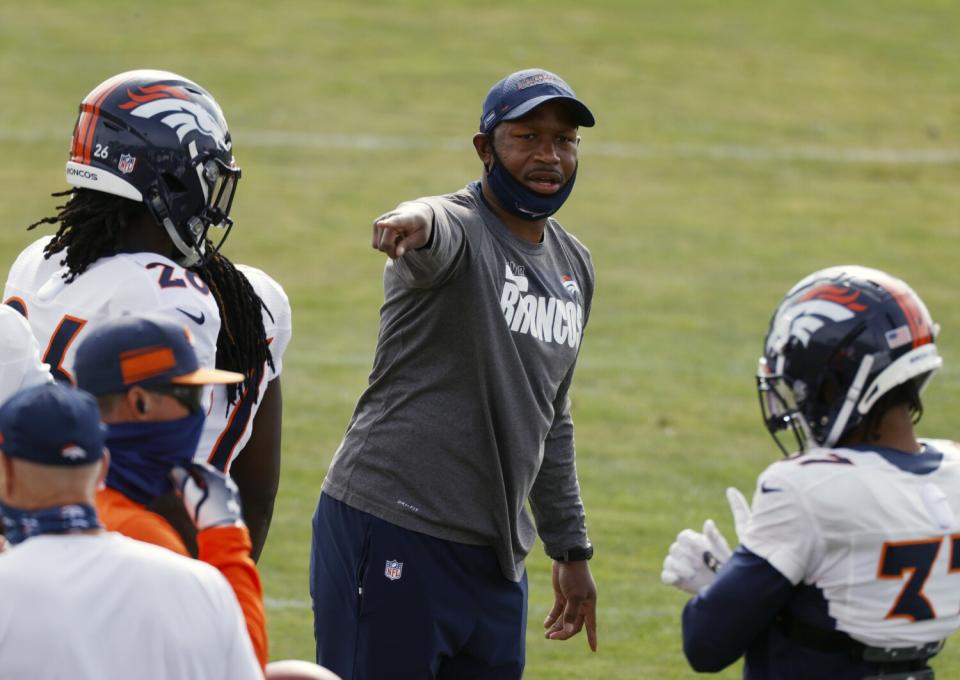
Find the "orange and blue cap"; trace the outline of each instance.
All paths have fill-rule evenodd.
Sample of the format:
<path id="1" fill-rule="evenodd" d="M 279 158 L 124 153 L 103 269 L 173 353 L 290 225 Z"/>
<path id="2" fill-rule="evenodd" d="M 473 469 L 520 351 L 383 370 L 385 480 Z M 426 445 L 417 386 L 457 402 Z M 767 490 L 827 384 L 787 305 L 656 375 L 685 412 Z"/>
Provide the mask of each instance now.
<path id="1" fill-rule="evenodd" d="M 239 383 L 244 379 L 241 373 L 200 367 L 187 328 L 157 315 L 117 317 L 90 331 L 78 347 L 74 367 L 78 386 L 97 396 L 112 393 L 123 393 L 136 385 L 148 389 L 170 385 L 203 385 Z"/>

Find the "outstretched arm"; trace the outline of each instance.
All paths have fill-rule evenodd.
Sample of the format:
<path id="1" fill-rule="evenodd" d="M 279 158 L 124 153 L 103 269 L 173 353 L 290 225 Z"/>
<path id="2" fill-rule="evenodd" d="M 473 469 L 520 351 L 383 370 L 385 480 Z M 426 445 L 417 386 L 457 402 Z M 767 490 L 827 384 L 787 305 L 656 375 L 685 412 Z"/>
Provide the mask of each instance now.
<path id="1" fill-rule="evenodd" d="M 281 455 L 282 399 L 280 376 L 269 382 L 254 418 L 251 437 L 230 468 L 230 475 L 238 486 L 243 505 L 244 520 L 249 530 L 252 543 L 251 558 L 258 560 L 264 546 L 272 518 L 274 503 L 279 484 Z"/>
<path id="2" fill-rule="evenodd" d="M 424 202 L 411 201 L 401 204 L 395 209 L 377 218 L 373 223 L 372 247 L 385 253 L 392 259 L 402 257 L 407 251 L 423 247 L 428 244 L 432 235 L 434 216 L 432 208 Z"/>

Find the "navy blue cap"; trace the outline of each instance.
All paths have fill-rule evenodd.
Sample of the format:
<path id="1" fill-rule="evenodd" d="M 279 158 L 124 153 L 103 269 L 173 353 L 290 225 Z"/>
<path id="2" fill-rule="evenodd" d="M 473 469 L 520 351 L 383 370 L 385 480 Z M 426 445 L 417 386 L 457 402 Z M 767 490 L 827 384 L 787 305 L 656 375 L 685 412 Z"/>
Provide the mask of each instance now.
<path id="1" fill-rule="evenodd" d="M 534 68 L 518 71 L 498 81 L 490 90 L 484 102 L 480 123 L 480 132 L 489 133 L 499 122 L 520 118 L 541 104 L 554 99 L 561 99 L 568 102 L 575 121 L 579 126 L 592 127 L 595 123 L 594 116 L 586 106 L 578 100 L 570 86 L 557 75 L 543 69 Z"/>
<path id="2" fill-rule="evenodd" d="M 187 328 L 157 315 L 117 317 L 90 331 L 78 346 L 74 366 L 78 386 L 96 395 L 125 392 L 134 385 L 147 389 L 173 384 L 184 385 L 201 385 L 238 383 L 243 380 L 243 374 L 215 369 L 201 368 Z"/>
<path id="3" fill-rule="evenodd" d="M 45 465 L 70 466 L 90 464 L 102 458 L 103 454 L 106 429 L 101 422 L 98 404 L 92 395 L 61 383 L 49 382 L 22 390 L 16 393 L 0 407 L 0 451 L 10 457 Z"/>

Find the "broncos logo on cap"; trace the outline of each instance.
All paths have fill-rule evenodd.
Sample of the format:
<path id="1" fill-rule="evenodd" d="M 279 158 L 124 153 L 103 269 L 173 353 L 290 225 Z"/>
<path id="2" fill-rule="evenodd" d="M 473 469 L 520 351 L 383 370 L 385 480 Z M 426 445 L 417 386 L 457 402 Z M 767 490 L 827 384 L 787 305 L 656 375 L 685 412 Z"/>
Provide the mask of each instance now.
<path id="1" fill-rule="evenodd" d="M 75 461 L 86 458 L 87 454 L 83 448 L 75 444 L 71 443 L 64 447 L 61 451 L 61 456 L 67 459 Z"/>
<path id="2" fill-rule="evenodd" d="M 128 90 L 129 101 L 119 107 L 130 111 L 131 115 L 146 119 L 162 116 L 159 120 L 176 132 L 181 143 L 190 132 L 197 132 L 214 140 L 218 147 L 225 151 L 231 151 L 232 143 L 228 138 L 224 122 L 215 118 L 201 106 L 191 101 L 177 88 L 158 84 L 153 86 L 139 88 L 141 95 Z"/>

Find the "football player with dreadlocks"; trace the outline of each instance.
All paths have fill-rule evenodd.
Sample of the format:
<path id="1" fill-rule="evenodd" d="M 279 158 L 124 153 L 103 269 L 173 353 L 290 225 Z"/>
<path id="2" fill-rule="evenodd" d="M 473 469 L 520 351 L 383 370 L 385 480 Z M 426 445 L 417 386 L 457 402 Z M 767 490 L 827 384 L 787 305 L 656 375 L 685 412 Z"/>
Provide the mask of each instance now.
<path id="1" fill-rule="evenodd" d="M 913 430 L 922 412 L 921 393 L 942 362 L 934 343 L 938 330 L 922 300 L 906 283 L 883 272 L 859 266 L 841 266 L 815 272 L 794 286 L 773 314 L 756 380 L 766 427 L 785 453 L 789 450 L 778 438 L 786 431 L 796 436 L 799 452 L 769 466 L 759 477 L 751 508 L 736 488 L 727 491 L 741 545 L 733 553 L 711 519 L 701 533 L 688 529 L 681 532 L 664 562 L 662 581 L 695 595 L 682 610 L 684 652 L 695 671 L 719 671 L 745 655 L 745 679 L 923 680 L 935 677 L 927 662 L 960 625 L 960 445 L 949 440 L 919 439 Z"/>
<path id="2" fill-rule="evenodd" d="M 290 336 L 290 307 L 281 287 L 259 269 L 237 267 L 219 251 L 232 226 L 230 212 L 240 172 L 234 160 L 230 133 L 219 105 L 205 89 L 175 73 L 149 70 L 123 72 L 97 85 L 81 102 L 65 174 L 72 189 L 52 195 L 64 199 L 56 214 L 29 225 L 57 224 L 58 231 L 29 245 L 11 266 L 3 300 L 23 314 L 44 350 L 43 358 L 57 380 L 73 382 L 72 370 L 78 339 L 106 320 L 124 314 L 149 312 L 166 316 L 191 330 L 201 366 L 240 372 L 246 377 L 241 385 L 219 386 L 204 396 L 209 412 L 197 457 L 229 472 L 239 486 L 256 559 L 265 541 L 278 484 L 282 406 L 279 376 L 282 355 Z M 215 246 L 210 228 L 221 233 Z"/>

